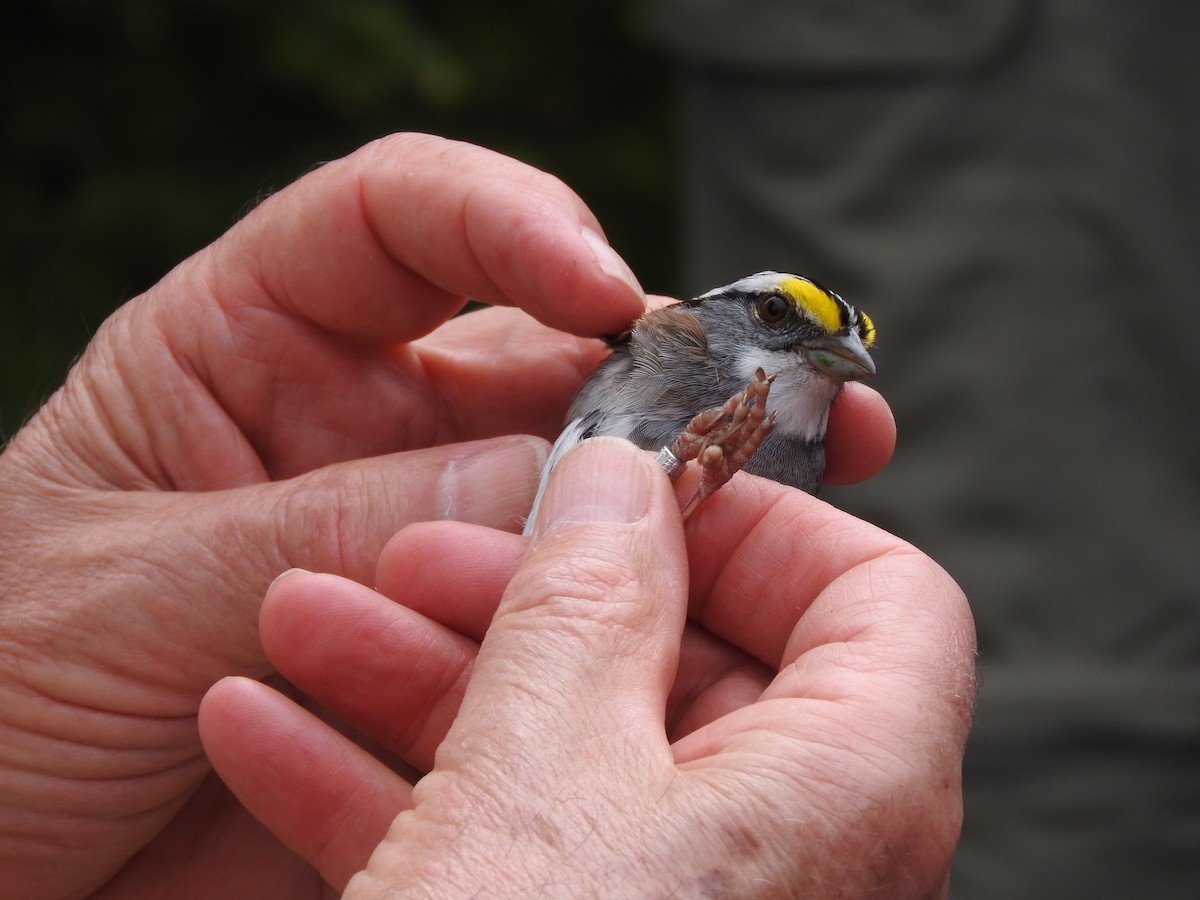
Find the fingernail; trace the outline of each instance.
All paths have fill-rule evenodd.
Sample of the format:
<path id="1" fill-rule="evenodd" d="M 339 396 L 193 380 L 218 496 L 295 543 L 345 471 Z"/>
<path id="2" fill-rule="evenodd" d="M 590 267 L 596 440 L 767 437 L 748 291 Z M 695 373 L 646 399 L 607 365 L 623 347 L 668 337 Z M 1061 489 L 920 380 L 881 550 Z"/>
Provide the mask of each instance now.
<path id="1" fill-rule="evenodd" d="M 442 470 L 437 487 L 437 503 L 441 517 L 495 527 L 514 526 L 518 516 L 527 510 L 537 486 L 547 453 L 545 441 L 514 437 L 501 444 L 489 443 L 485 448 L 448 460 Z"/>
<path id="2" fill-rule="evenodd" d="M 278 574 L 271 582 L 268 588 L 268 591 L 281 581 L 290 576 L 296 574 L 313 574 L 310 570 L 298 567 L 292 567 Z"/>
<path id="3" fill-rule="evenodd" d="M 624 283 L 645 302 L 645 293 L 637 279 L 627 264 L 606 241 L 602 236 L 593 230 L 585 227 L 582 231 L 582 237 L 592 250 L 597 266 L 607 275 Z"/>
<path id="4" fill-rule="evenodd" d="M 647 462 L 640 450 L 624 440 L 600 438 L 586 441 L 566 456 L 555 469 L 543 498 L 533 535 L 534 541 L 566 525 L 579 524 L 631 524 L 644 517 L 648 507 L 648 483 Z"/>

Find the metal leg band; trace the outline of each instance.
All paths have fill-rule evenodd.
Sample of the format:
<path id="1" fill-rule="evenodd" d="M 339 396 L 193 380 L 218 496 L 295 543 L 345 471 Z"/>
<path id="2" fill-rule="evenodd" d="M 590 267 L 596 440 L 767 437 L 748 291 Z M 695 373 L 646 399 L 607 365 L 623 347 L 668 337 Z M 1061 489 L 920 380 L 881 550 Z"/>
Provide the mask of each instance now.
<path id="1" fill-rule="evenodd" d="M 663 446 L 656 457 L 656 461 L 666 472 L 672 481 L 676 481 L 686 468 L 686 464 L 682 461 L 673 453 L 669 447 Z"/>

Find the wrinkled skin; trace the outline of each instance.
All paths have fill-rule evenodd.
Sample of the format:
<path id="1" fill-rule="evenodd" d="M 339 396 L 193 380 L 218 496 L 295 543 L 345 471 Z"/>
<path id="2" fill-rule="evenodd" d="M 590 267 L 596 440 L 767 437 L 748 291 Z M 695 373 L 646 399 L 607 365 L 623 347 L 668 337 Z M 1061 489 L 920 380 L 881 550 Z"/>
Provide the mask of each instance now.
<path id="1" fill-rule="evenodd" d="M 225 679 L 210 692 L 201 711 L 202 734 L 218 770 L 247 805 L 349 897 L 535 896 L 926 897 L 943 895 L 960 820 L 959 767 L 973 699 L 971 619 L 960 591 L 939 567 L 909 546 L 800 492 L 755 477 L 737 478 L 700 508 L 684 530 L 669 482 L 648 456 L 613 438 L 581 444 L 556 469 L 531 541 L 459 523 L 420 524 L 398 534 L 380 560 L 379 589 L 410 607 L 344 579 L 295 572 L 273 586 L 263 611 L 263 642 L 286 676 L 430 776 L 413 785 L 267 687 L 244 679 Z M 451 624 L 435 628 L 421 613 Z"/>
<path id="2" fill-rule="evenodd" d="M 494 536 L 516 528 L 532 496 L 546 448 L 572 393 L 603 352 L 599 342 L 570 336 L 620 331 L 643 309 L 643 296 L 582 202 L 556 179 L 484 150 L 420 135 L 399 135 L 320 168 L 272 198 L 105 323 L 61 389 L 0 454 L 0 881 L 12 896 L 286 897 L 321 893 L 324 864 L 281 845 L 209 771 L 195 719 L 204 692 L 226 675 L 267 677 L 273 670 L 258 633 L 263 593 L 279 571 L 298 565 L 370 584 L 387 540 L 409 523 L 452 518 Z M 834 480 L 862 479 L 884 465 L 895 431 L 883 400 L 866 388 L 839 399 L 830 436 Z M 469 295 L 504 307 L 452 318 Z M 444 692 L 429 688 L 423 701 L 445 710 Z"/>

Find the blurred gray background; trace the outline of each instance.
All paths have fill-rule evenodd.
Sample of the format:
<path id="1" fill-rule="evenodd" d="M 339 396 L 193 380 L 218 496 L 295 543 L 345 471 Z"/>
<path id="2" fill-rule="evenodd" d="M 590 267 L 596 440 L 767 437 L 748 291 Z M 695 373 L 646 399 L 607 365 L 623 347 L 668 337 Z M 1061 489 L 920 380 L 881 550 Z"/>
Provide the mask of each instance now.
<path id="1" fill-rule="evenodd" d="M 556 173 L 582 194 L 648 290 L 685 296 L 767 267 L 816 276 L 873 315 L 880 329 L 877 382 L 897 413 L 900 442 L 893 465 L 872 483 L 828 492 L 831 500 L 908 538 L 946 565 L 972 598 L 981 637 L 979 718 L 966 759 L 966 824 L 951 891 L 954 899 L 1200 897 L 1200 335 L 1200 64 L 1192 46 L 1200 30 L 1200 6 L 1169 0 L 979 0 L 851 4 L 812 0 L 668 0 L 606 3 L 361 0 L 278 2 L 116 0 L 101 6 L 53 0 L 1 13 L 0 280 L 0 435 L 9 436 L 55 386 L 105 315 L 220 234 L 260 198 L 321 163 L 389 131 L 424 130 L 483 144 Z"/>

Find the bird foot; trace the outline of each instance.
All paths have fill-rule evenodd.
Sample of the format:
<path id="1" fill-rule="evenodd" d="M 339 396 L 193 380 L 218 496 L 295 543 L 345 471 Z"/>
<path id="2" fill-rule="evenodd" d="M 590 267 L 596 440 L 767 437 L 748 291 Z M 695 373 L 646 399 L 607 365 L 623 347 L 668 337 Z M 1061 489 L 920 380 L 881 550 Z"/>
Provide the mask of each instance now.
<path id="1" fill-rule="evenodd" d="M 686 519 L 700 504 L 731 479 L 735 473 L 745 466 L 774 426 L 775 414 L 766 412 L 766 403 L 774 376 L 767 377 L 760 367 L 748 386 L 728 399 L 722 406 L 706 410 L 695 416 L 666 450 L 673 459 L 666 467 L 673 480 L 683 473 L 686 462 L 695 459 L 700 469 L 700 480 L 695 492 L 681 511 Z"/>

